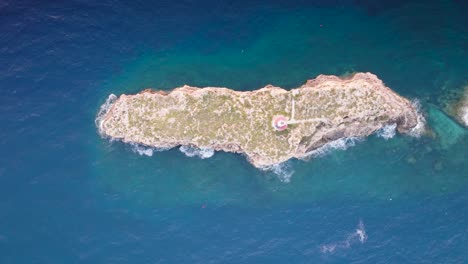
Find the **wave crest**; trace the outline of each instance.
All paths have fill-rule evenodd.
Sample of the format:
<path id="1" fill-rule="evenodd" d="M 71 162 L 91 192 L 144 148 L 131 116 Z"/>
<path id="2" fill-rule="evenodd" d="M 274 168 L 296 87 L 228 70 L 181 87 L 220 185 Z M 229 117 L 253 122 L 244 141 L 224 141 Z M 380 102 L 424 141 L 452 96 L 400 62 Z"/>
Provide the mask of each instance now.
<path id="1" fill-rule="evenodd" d="M 355 137 L 350 137 L 346 138 L 342 138 L 329 142 L 318 148 L 307 153 L 305 157 L 320 157 L 324 156 L 328 154 L 334 150 L 344 150 L 348 149 L 348 148 L 356 145 L 356 143 L 363 141 L 363 138 Z"/>
<path id="2" fill-rule="evenodd" d="M 134 144 L 133 146 L 132 144 L 132 150 L 136 153 L 137 153 L 142 156 L 144 155 L 147 156 L 151 157 L 153 154 L 153 148 L 141 146 L 141 145 Z"/>
<path id="3" fill-rule="evenodd" d="M 199 148 L 191 146 L 182 146 L 178 149 L 187 156 L 190 157 L 194 157 L 196 156 L 202 159 L 204 159 L 212 157 L 214 154 L 214 149 L 208 148 Z"/>
<path id="4" fill-rule="evenodd" d="M 425 132 L 426 128 L 426 120 L 424 116 L 422 111 L 422 107 L 420 101 L 417 99 L 416 99 L 411 102 L 411 103 L 415 110 L 416 110 L 417 116 L 417 125 L 410 130 L 409 135 L 415 137 L 419 138 Z"/>
<path id="5" fill-rule="evenodd" d="M 362 244 L 366 241 L 368 237 L 366 233 L 364 223 L 360 220 L 356 229 L 353 233 L 349 233 L 345 238 L 344 240 L 332 243 L 327 244 L 320 246 L 320 248 L 321 252 L 325 254 L 328 253 L 332 253 L 336 251 L 338 249 L 347 249 L 351 247 L 352 245 L 358 241 Z"/>
<path id="6" fill-rule="evenodd" d="M 143 156 L 143 155 L 151 157 L 154 153 L 154 152 L 158 152 L 165 151 L 171 149 L 170 147 L 164 148 L 162 148 L 150 147 L 138 144 L 132 143 L 131 142 L 132 150 L 133 152 Z"/>
<path id="7" fill-rule="evenodd" d="M 384 126 L 380 129 L 376 131 L 377 138 L 378 137 L 380 137 L 385 139 L 386 140 L 387 140 L 394 137 L 396 133 L 397 124 L 396 123 L 392 123 Z"/>
<path id="8" fill-rule="evenodd" d="M 261 168 L 262 170 L 271 172 L 272 173 L 276 175 L 278 179 L 282 182 L 289 183 L 295 171 L 293 169 L 289 162 L 283 162 L 281 163 Z"/>
<path id="9" fill-rule="evenodd" d="M 102 136 L 103 134 L 102 123 L 102 119 L 107 113 L 118 97 L 114 94 L 110 94 L 103 105 L 102 104 L 97 114 L 95 121 L 95 123 L 98 129 L 99 134 Z"/>

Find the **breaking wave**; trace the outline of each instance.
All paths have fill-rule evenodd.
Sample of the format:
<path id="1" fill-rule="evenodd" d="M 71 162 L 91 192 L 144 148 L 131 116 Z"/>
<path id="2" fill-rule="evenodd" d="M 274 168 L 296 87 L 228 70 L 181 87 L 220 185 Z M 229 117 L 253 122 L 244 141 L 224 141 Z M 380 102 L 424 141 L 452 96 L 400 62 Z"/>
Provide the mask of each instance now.
<path id="1" fill-rule="evenodd" d="M 342 138 L 329 142 L 318 148 L 307 153 L 306 156 L 309 157 L 320 157 L 324 156 L 328 154 L 334 150 L 344 150 L 348 149 L 348 148 L 356 145 L 356 143 L 363 141 L 363 138 L 355 137 L 349 137 L 347 138 Z"/>
<path id="2" fill-rule="evenodd" d="M 194 157 L 196 156 L 202 159 L 204 159 L 212 157 L 214 154 L 214 149 L 208 148 L 198 148 L 191 146 L 182 146 L 178 149 L 187 156 L 190 157 Z"/>
<path id="3" fill-rule="evenodd" d="M 132 145 L 132 150 L 136 153 L 137 153 L 142 156 L 144 155 L 148 156 L 152 156 L 153 154 L 153 148 L 146 147 L 138 145 L 134 144 L 136 145 Z"/>
<path id="4" fill-rule="evenodd" d="M 343 240 L 336 242 L 327 244 L 320 246 L 320 249 L 322 253 L 326 254 L 330 253 L 334 253 L 337 249 L 347 249 L 351 247 L 355 243 L 359 242 L 362 244 L 368 239 L 365 229 L 364 223 L 360 220 L 356 229 L 354 232 L 348 234 Z"/>
<path id="5" fill-rule="evenodd" d="M 129 145 L 133 146 L 132 147 L 132 151 L 142 156 L 144 155 L 147 156 L 151 157 L 154 153 L 154 152 L 158 152 L 168 150 L 172 148 L 160 148 L 150 147 L 133 143 Z"/>
<path id="6" fill-rule="evenodd" d="M 396 133 L 396 130 L 397 124 L 395 123 L 387 125 L 384 126 L 380 129 L 376 131 L 376 135 L 379 137 L 383 138 L 386 140 L 387 140 L 394 137 Z"/>
<path id="7" fill-rule="evenodd" d="M 103 135 L 102 130 L 102 119 L 109 110 L 116 100 L 117 100 L 117 96 L 114 94 L 110 94 L 103 105 L 102 104 L 95 119 L 95 123 L 98 129 L 100 135 Z"/>
<path id="8" fill-rule="evenodd" d="M 335 150 L 345 150 L 351 147 L 356 145 L 356 143 L 363 141 L 363 138 L 355 137 L 350 137 L 346 138 L 342 138 L 329 142 L 318 148 L 309 152 L 301 159 L 306 160 L 312 157 L 322 157 L 330 153 Z M 286 161 L 281 163 L 261 168 L 262 170 L 271 172 L 277 176 L 280 181 L 287 183 L 289 183 L 294 173 L 295 172 L 290 163 L 291 162 Z"/>
<path id="9" fill-rule="evenodd" d="M 417 115 L 417 125 L 413 128 L 410 130 L 409 135 L 415 137 L 419 138 L 425 131 L 426 124 L 426 120 L 424 116 L 422 111 L 422 107 L 420 101 L 417 99 L 416 99 L 411 102 L 413 107 L 416 109 Z"/>
<path id="10" fill-rule="evenodd" d="M 267 171 L 271 172 L 276 175 L 278 179 L 282 182 L 289 183 L 294 173 L 294 171 L 292 167 L 289 162 L 284 162 L 277 164 L 269 166 L 268 166 L 261 169 Z"/>

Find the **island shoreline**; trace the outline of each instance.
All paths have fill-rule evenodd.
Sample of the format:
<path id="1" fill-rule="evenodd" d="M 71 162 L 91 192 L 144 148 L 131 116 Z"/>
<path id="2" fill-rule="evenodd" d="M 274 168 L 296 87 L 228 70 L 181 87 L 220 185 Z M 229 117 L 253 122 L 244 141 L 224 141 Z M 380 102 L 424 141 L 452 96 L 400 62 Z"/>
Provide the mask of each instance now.
<path id="1" fill-rule="evenodd" d="M 96 123 L 101 136 L 127 143 L 132 143 L 159 149 L 168 149 L 180 146 L 189 146 L 195 148 L 244 154 L 255 167 L 264 168 L 287 161 L 292 158 L 305 159 L 312 152 L 332 141 L 350 137 L 363 138 L 386 126 L 394 124 L 398 132 L 418 137 L 424 130 L 425 120 L 418 107 L 407 99 L 397 94 L 383 84 L 381 80 L 371 73 L 357 73 L 343 78 L 329 75 L 320 75 L 316 78 L 308 81 L 300 87 L 288 90 L 270 85 L 251 91 L 236 91 L 222 87 L 197 88 L 185 85 L 169 91 L 146 89 L 134 95 L 110 95 L 99 111 Z M 196 128 L 200 121 L 216 123 L 221 119 L 231 118 L 230 111 L 251 113 L 250 118 L 259 118 L 262 122 L 256 131 L 248 131 L 244 133 L 262 133 L 274 142 L 271 149 L 261 146 L 267 141 L 260 139 L 258 146 L 252 147 L 251 141 L 241 135 L 245 131 L 234 128 L 230 131 L 226 129 L 230 123 L 222 121 L 219 125 L 213 125 L 216 135 L 207 129 Z M 287 117 L 285 122 L 291 126 L 285 131 L 275 130 L 268 118 L 275 117 L 275 110 Z M 295 101 L 298 105 L 296 110 L 301 118 L 313 112 L 312 118 L 295 120 L 294 113 Z M 192 120 L 178 114 L 188 110 L 180 106 L 183 102 L 192 113 Z M 218 100 L 225 108 L 206 111 Z M 272 101 L 280 105 L 269 108 L 263 105 Z M 187 137 L 180 129 L 195 131 Z M 245 107 L 249 102 L 260 107 L 252 109 Z M 154 124 L 162 124 L 163 116 L 167 131 Z M 137 115 L 137 125 L 127 119 Z M 335 112 L 331 113 L 329 105 L 333 105 Z M 205 97 L 215 98 L 209 100 L 204 104 Z M 154 112 L 158 112 L 159 116 L 150 116 Z M 320 110 L 313 109 L 318 103 Z M 224 102 L 218 99 L 227 97 Z M 177 134 L 174 138 L 169 132 Z M 279 151 L 274 149 L 277 144 Z M 233 121 L 235 125 L 241 122 Z M 215 115 L 215 111 L 222 112 Z"/>

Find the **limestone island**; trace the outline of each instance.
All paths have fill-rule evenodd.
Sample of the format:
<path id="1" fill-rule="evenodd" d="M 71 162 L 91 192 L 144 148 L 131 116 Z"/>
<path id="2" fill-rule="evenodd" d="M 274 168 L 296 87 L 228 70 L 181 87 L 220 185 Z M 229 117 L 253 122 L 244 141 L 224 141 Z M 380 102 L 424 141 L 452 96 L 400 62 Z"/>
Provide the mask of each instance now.
<path id="1" fill-rule="evenodd" d="M 298 88 L 287 90 L 270 85 L 255 91 L 235 91 L 227 88 L 211 87 L 201 88 L 186 86 L 180 87 L 168 92 L 148 89 L 134 95 L 122 95 L 106 105 L 98 116 L 97 125 L 101 135 L 129 143 L 134 143 L 157 148 L 172 148 L 178 146 L 184 146 L 245 154 L 250 162 L 256 167 L 265 168 L 295 158 L 305 158 L 313 151 L 334 140 L 351 137 L 365 137 L 385 127 L 392 127 L 402 134 L 418 134 L 422 129 L 423 118 L 416 107 L 408 100 L 400 96 L 387 87 L 376 75 L 369 73 L 357 73 L 351 76 L 341 78 L 336 76 L 320 75 Z"/>

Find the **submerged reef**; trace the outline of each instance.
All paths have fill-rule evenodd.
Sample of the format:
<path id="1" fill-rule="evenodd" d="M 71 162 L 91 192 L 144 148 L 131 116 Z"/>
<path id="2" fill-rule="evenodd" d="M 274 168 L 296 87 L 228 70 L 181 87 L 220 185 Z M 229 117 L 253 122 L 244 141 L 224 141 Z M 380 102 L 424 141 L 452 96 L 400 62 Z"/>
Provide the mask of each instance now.
<path id="1" fill-rule="evenodd" d="M 428 113 L 427 117 L 430 124 L 431 131 L 433 136 L 437 138 L 440 145 L 443 149 L 447 149 L 455 144 L 464 137 L 467 131 L 458 123 L 452 118 L 444 112 L 434 105 L 428 105 Z"/>
<path id="2" fill-rule="evenodd" d="M 262 168 L 278 164 L 293 158 L 304 158 L 329 142 L 344 138 L 367 136 L 388 126 L 395 128 L 398 132 L 418 136 L 424 129 L 424 119 L 414 104 L 389 89 L 376 75 L 369 73 L 357 73 L 352 76 L 344 78 L 326 75 L 321 75 L 292 90 L 287 90 L 270 85 L 255 91 L 236 91 L 225 88 L 213 87 L 200 88 L 188 86 L 179 87 L 169 92 L 148 89 L 134 95 L 122 95 L 114 98 L 103 107 L 96 123 L 101 135 L 126 142 L 167 149 L 179 146 L 186 146 L 245 154 L 250 162 L 257 167 Z"/>

